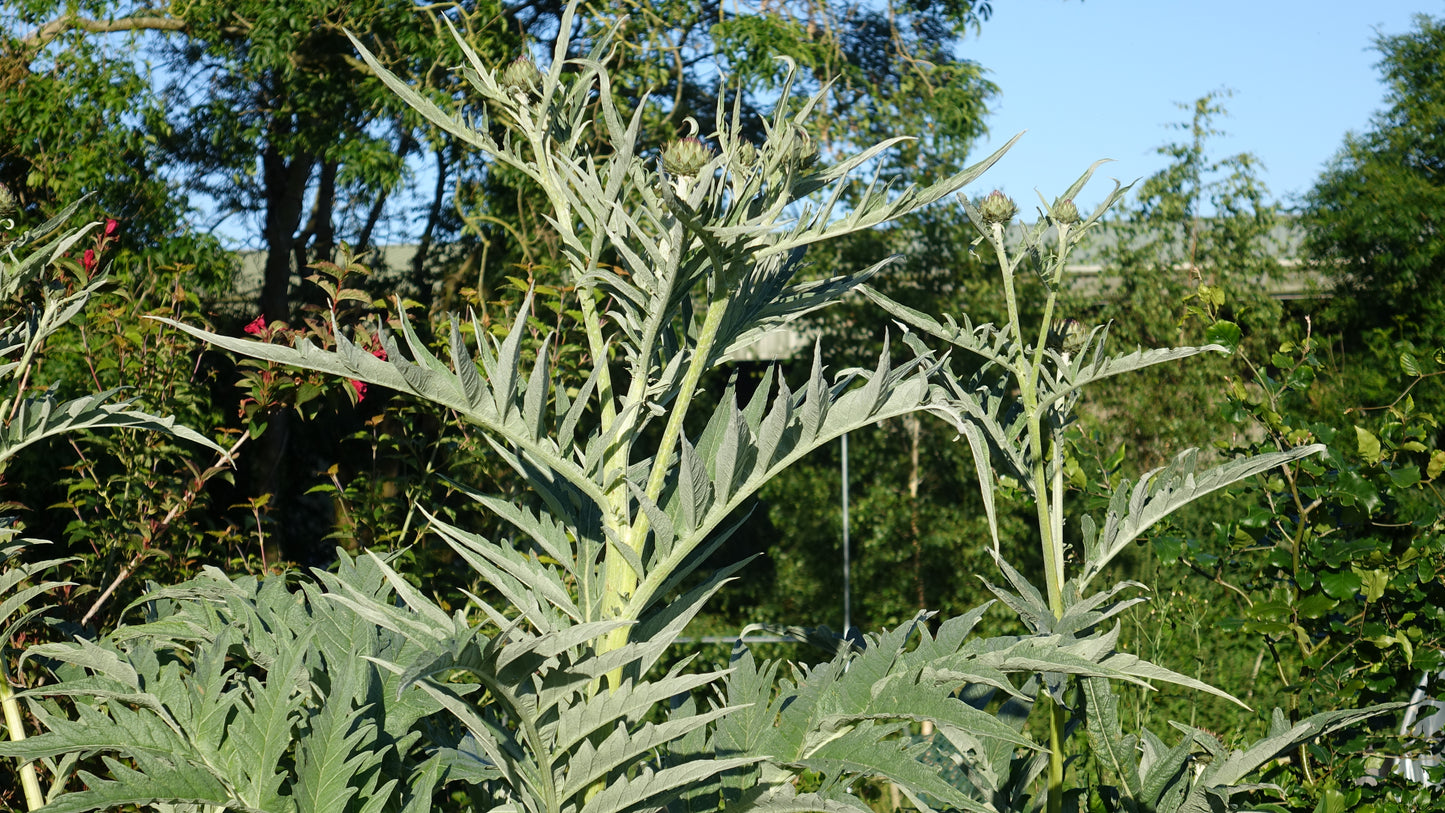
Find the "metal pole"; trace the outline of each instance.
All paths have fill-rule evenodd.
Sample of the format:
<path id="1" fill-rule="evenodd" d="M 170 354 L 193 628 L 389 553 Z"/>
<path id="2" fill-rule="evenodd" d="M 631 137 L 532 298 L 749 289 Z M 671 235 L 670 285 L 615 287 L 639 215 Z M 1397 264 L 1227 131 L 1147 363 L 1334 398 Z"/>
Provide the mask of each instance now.
<path id="1" fill-rule="evenodd" d="M 846 638 L 851 630 L 850 558 L 849 525 L 849 486 L 847 433 L 841 436 L 842 468 L 842 546 L 843 568 L 843 626 L 842 635 Z"/>

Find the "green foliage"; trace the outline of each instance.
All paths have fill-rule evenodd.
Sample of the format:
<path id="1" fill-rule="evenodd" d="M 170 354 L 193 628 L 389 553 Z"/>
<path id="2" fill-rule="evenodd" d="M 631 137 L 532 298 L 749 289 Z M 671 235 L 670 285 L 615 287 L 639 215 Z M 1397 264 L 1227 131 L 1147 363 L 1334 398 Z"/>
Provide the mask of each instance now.
<path id="1" fill-rule="evenodd" d="M 1437 418 L 1418 408 L 1408 390 L 1384 408 L 1344 409 L 1334 405 L 1354 392 L 1340 392 L 1344 371 L 1331 370 L 1316 344 L 1282 345 L 1248 385 L 1233 386 L 1230 405 L 1238 417 L 1255 425 L 1256 449 L 1274 448 L 1305 438 L 1318 438 L 1327 448 L 1321 458 L 1298 462 L 1236 494 L 1244 515 L 1168 553 L 1238 597 L 1221 603 L 1228 613 L 1219 626 L 1257 639 L 1292 713 L 1328 705 L 1343 696 L 1369 703 L 1405 698 L 1423 673 L 1438 673 L 1445 644 L 1445 553 L 1440 544 L 1442 505 L 1437 485 L 1445 456 L 1438 448 Z M 1411 754 L 1421 746 L 1416 741 L 1375 731 L 1335 737 L 1299 753 L 1289 779 L 1293 794 L 1312 805 L 1331 792 L 1347 793 L 1359 804 L 1409 807 L 1400 784 L 1385 782 L 1371 790 L 1353 788 L 1353 780 L 1379 773 L 1378 752 Z M 1434 364 L 1408 355 L 1395 359 L 1402 388 L 1429 387 Z M 1326 409 L 1310 408 L 1309 399 L 1325 400 Z"/>
<path id="2" fill-rule="evenodd" d="M 117 389 L 64 401 L 48 390 L 34 396 L 27 392 L 28 381 L 45 341 L 80 312 L 105 279 L 100 275 L 90 276 L 99 252 L 103 251 L 106 235 L 100 235 L 95 248 L 85 249 L 85 262 L 72 267 L 73 279 L 54 279 L 50 270 L 62 256 L 77 246 L 98 223 L 46 240 L 76 210 L 76 203 L 48 222 L 5 243 L 0 261 L 0 298 L 7 306 L 5 326 L 0 337 L 0 355 L 13 359 L 0 367 L 5 379 L 0 407 L 4 427 L 0 437 L 0 471 L 21 450 L 52 437 L 87 429 L 122 427 L 159 431 L 219 450 L 210 440 L 168 418 L 160 418 L 132 408 L 130 401 L 116 401 Z M 23 288 L 40 289 L 40 302 L 16 301 Z M 16 250 L 30 249 L 23 259 L 16 257 Z"/>
<path id="3" fill-rule="evenodd" d="M 148 86 L 148 78 L 127 54 L 130 43 L 79 38 L 47 43 L 36 42 L 37 30 L 50 20 L 32 3 L 5 2 L 2 13 L 6 21 L 0 33 L 0 92 L 7 102 L 0 111 L 0 179 L 16 197 L 23 217 L 42 219 L 53 216 L 84 195 L 96 195 L 87 206 L 125 221 L 128 232 L 144 242 L 156 239 L 176 229 L 176 214 L 185 210 L 185 201 L 177 196 L 157 161 L 154 134 L 132 123 L 154 124 L 161 116 L 161 102 Z"/>
<path id="4" fill-rule="evenodd" d="M 144 622 L 125 626 L 98 643 L 85 640 L 32 647 L 26 657 L 48 659 L 64 682 L 31 690 L 26 696 L 54 700 L 32 706 L 47 731 L 6 748 L 9 755 L 42 762 L 57 773 L 56 757 L 80 751 L 103 758 L 77 774 L 85 789 L 62 794 L 63 784 L 57 781 L 47 811 L 105 810 L 128 804 L 247 810 L 345 811 L 427 810 L 440 775 L 437 756 L 413 755 L 421 735 L 417 722 L 438 708 L 422 692 L 371 662 L 377 658 L 409 659 L 418 655 L 404 636 L 381 629 L 345 607 L 339 596 L 388 600 L 391 592 L 377 559 L 351 560 L 342 553 L 339 570 L 291 588 L 287 579 L 232 578 L 213 568 L 181 585 L 153 590 L 144 601 Z"/>
<path id="5" fill-rule="evenodd" d="M 106 279 L 97 271 L 116 224 L 107 222 L 77 262 L 66 257 L 100 223 L 56 234 L 79 206 L 79 201 L 39 226 L 12 237 L 13 222 L 8 211 L 0 215 L 0 307 L 4 310 L 0 331 L 0 356 L 9 359 L 0 368 L 0 475 L 4 474 L 21 451 L 52 438 L 100 428 L 130 428 L 162 433 L 221 451 L 213 442 L 169 417 L 161 417 L 133 408 L 134 400 L 116 400 L 119 389 L 64 400 L 53 388 L 32 392 L 31 380 L 48 339 L 79 314 Z M 5 544 L 0 575 L 0 623 L 5 624 L 0 643 L 0 702 L 4 707 L 6 730 L 12 742 L 24 741 L 26 725 L 11 689 L 11 642 L 20 625 L 42 611 L 25 607 L 27 602 L 71 583 L 48 582 L 24 585 L 36 575 L 72 560 L 58 558 L 33 564 L 18 560 L 30 540 L 11 542 L 22 531 L 11 518 L 0 529 Z M 32 809 L 41 805 L 41 790 L 34 767 L 21 760 L 19 772 L 27 803 Z"/>
<path id="6" fill-rule="evenodd" d="M 507 323 L 453 316 L 442 328 L 443 352 L 416 331 L 402 302 L 390 322 L 353 331 L 342 320 L 343 285 L 326 279 L 326 322 L 295 330 L 261 320 L 251 341 L 160 318 L 218 348 L 411 396 L 454 413 L 526 482 L 528 498 L 456 487 L 512 527 L 490 538 L 428 513 L 431 528 L 487 587 L 452 611 L 374 554 L 292 589 L 286 577 L 230 578 L 215 571 L 144 600 L 145 620 L 90 639 L 32 649 L 56 665 L 56 680 L 27 693 L 47 733 L 0 747 L 0 754 L 41 760 L 53 777 L 51 810 L 93 810 L 127 803 L 285 811 L 430 807 L 434 790 L 449 781 L 476 808 L 552 813 L 681 810 L 861 810 L 849 788 L 868 778 L 890 782 L 922 809 L 1061 811 L 1090 801 L 1192 811 L 1242 808 L 1262 786 L 1240 783 L 1281 754 L 1334 728 L 1384 711 L 1334 712 L 1288 725 L 1278 716 L 1264 739 L 1230 753 L 1189 727 L 1173 748 L 1145 731 L 1137 761 L 1117 715 L 1116 687 L 1169 684 L 1232 700 L 1226 692 L 1122 650 L 1119 616 L 1139 600 L 1130 581 L 1092 592 L 1087 587 L 1145 528 L 1199 497 L 1322 450 L 1305 444 L 1200 467 L 1193 453 L 1113 488 L 1106 509 L 1065 540 L 1064 444 L 1084 387 L 1110 377 L 1229 348 L 1215 345 L 1109 353 L 1107 326 L 1086 330 L 1053 319 L 1069 254 L 1122 192 L 1082 220 L 1073 204 L 1092 168 L 1013 241 L 1006 222 L 1017 208 L 1000 196 L 964 208 L 1000 267 L 1006 305 L 1001 326 L 927 314 L 863 286 L 887 261 L 821 280 L 803 275 L 807 248 L 901 219 L 961 189 L 999 157 L 920 187 L 886 183 L 885 153 L 907 139 L 890 137 L 834 162 L 823 160 L 808 129 L 828 98 L 824 89 L 796 104 L 787 75 L 759 146 L 745 142 L 740 94 L 722 93 L 706 140 L 657 149 L 642 139 L 646 108 L 625 109 L 605 64 L 621 25 L 574 52 L 575 3 L 565 8 L 551 61 L 523 83 L 455 37 L 479 115 L 460 118 L 362 52 L 384 84 L 433 125 L 525 179 L 546 198 L 567 284 L 529 290 Z M 927 614 L 855 644 L 818 631 L 795 633 L 830 649 L 824 664 L 783 666 L 739 649 L 728 671 L 663 660 L 702 607 L 745 563 L 706 568 L 753 496 L 785 469 L 846 433 L 929 411 L 968 441 L 999 585 L 985 584 L 1023 629 L 1017 636 L 973 637 L 988 604 L 929 628 Z M 726 365 L 758 338 L 860 289 L 906 326 L 901 363 L 888 339 L 866 364 L 825 375 L 821 342 L 800 383 L 770 368 L 746 397 L 736 385 L 704 399 L 704 374 Z M 1035 509 L 1043 591 L 1015 568 L 997 502 L 1008 493 Z M 1094 783 L 1068 768 L 1069 737 L 1086 724 L 1112 777 Z M 575 351 L 533 308 L 564 291 Z M 1042 292 L 1041 316 L 1025 332 L 1020 292 Z M 946 750 L 959 760 L 947 776 L 930 763 Z M 958 366 L 927 339 L 969 358 Z M 299 403 L 308 382 L 280 388 Z M 1032 269 L 1037 288 L 1017 284 Z"/>
<path id="7" fill-rule="evenodd" d="M 68 586 L 69 582 L 37 581 L 40 575 L 53 568 L 70 563 L 68 559 L 53 559 L 27 563 L 20 560 L 20 556 L 35 540 L 12 541 L 18 533 L 17 528 L 0 528 L 0 624 L 4 624 L 0 631 L 0 704 L 3 708 L 5 729 L 10 740 L 24 740 L 26 725 L 12 687 L 12 642 L 23 625 L 43 613 L 45 608 L 28 606 L 30 602 L 42 597 L 48 592 Z M 33 808 L 43 793 L 33 766 L 22 766 L 18 772 L 24 795 Z"/>
<path id="8" fill-rule="evenodd" d="M 1117 189 L 1096 212 L 1081 221 L 1070 202 L 1091 176 L 1092 168 L 1050 206 L 1033 226 L 1023 228 L 1019 246 L 1007 243 L 1008 225 L 1018 208 L 996 193 L 978 207 L 963 203 L 970 220 L 993 249 L 1002 273 L 1008 320 L 1003 327 L 950 318 L 941 321 L 869 290 L 869 295 L 894 317 L 965 352 L 981 363 L 965 374 L 944 377 L 945 389 L 930 407 L 951 416 L 978 460 L 980 489 L 991 528 L 993 553 L 1013 590 L 992 589 L 1037 634 L 1086 631 L 1134 602 L 1112 602 L 1097 620 L 1089 615 L 1130 583 L 1091 595 L 1087 586 L 1144 531 L 1197 498 L 1325 450 L 1323 445 L 1299 445 L 1237 458 L 1201 470 L 1196 466 L 1197 450 L 1182 451 L 1169 465 L 1144 473 L 1137 482 L 1110 479 L 1103 520 L 1085 513 L 1079 520 L 1079 536 L 1065 543 L 1065 439 L 1084 386 L 1102 379 L 1209 352 L 1229 352 L 1223 345 L 1146 350 L 1110 357 L 1104 348 L 1109 326 L 1075 330 L 1052 318 L 1070 252 L 1123 192 Z M 1066 699 L 1063 679 L 1055 676 L 1049 708 L 1050 744 L 1048 810 L 1061 810 L 1065 802 L 1065 737 L 1078 720 L 1086 719 L 1104 759 L 1113 755 L 1116 786 L 1109 789 L 1133 809 L 1141 776 L 1156 776 L 1123 766 L 1124 741 L 1115 700 L 1106 685 L 1092 684 L 1093 700 L 1080 708 Z M 1231 788 L 1249 772 L 1336 721 L 1353 721 L 1380 714 L 1382 706 L 1366 712 L 1327 716 L 1295 730 L 1272 726 L 1268 737 L 1226 762 L 1217 787 L 1205 775 L 1198 786 L 1178 785 L 1180 809 L 1206 810 L 1205 789 L 1228 805 L 1231 792 L 1249 793 L 1253 787 Z M 1036 506 L 1046 592 L 1041 593 L 1007 562 L 997 527 L 996 490 L 1006 482 Z M 1022 328 L 1015 278 L 1032 269 L 1048 294 L 1032 345 Z M 1183 675 L 1141 661 L 1142 675 L 1229 696 Z M 1175 775 L 1204 743 L 1185 740 L 1157 776 Z M 1113 645 L 1113 633 L 1093 632 L 1088 639 Z M 1070 577 L 1065 562 L 1075 558 L 1077 572 Z M 1150 797 L 1144 805 L 1155 805 L 1162 797 Z"/>
<path id="9" fill-rule="evenodd" d="M 1281 305 L 1267 296 L 1268 286 L 1281 275 L 1276 229 L 1285 223 L 1258 176 L 1259 160 L 1248 152 L 1219 158 L 1211 150 L 1212 141 L 1222 134 L 1215 122 L 1227 114 L 1221 97 L 1212 93 L 1183 108 L 1193 113 L 1188 121 L 1173 125 L 1187 137 L 1159 148 L 1158 153 L 1171 161 L 1163 170 L 1137 183 L 1137 190 L 1090 243 L 1106 279 L 1091 287 L 1077 286 L 1070 297 L 1074 308 L 1090 312 L 1098 321 L 1108 321 L 1117 340 L 1151 346 L 1200 342 L 1218 344 L 1235 351 L 1242 340 L 1254 356 L 1280 341 Z M 1128 410 L 1133 418 L 1123 427 L 1111 425 L 1099 435 L 1108 444 L 1122 444 L 1150 465 L 1160 465 L 1177 452 L 1177 444 L 1206 445 L 1212 441 L 1215 383 L 1235 363 L 1217 356 L 1187 365 L 1165 365 L 1140 374 L 1133 387 L 1102 390 L 1082 417 L 1086 433 L 1092 433 L 1091 416 Z M 1139 409 L 1131 400 L 1139 392 L 1170 392 L 1148 409 Z M 1081 455 L 1105 458 L 1115 450 L 1083 445 Z"/>
<path id="10" fill-rule="evenodd" d="M 1445 112 L 1445 82 L 1437 68 L 1445 51 L 1445 21 L 1419 14 L 1410 33 L 1377 37 L 1381 71 L 1388 89 L 1386 109 L 1376 114 L 1367 132 L 1349 135 L 1334 161 L 1305 198 L 1304 219 L 1309 251 L 1319 258 L 1344 301 L 1336 313 L 1353 340 L 1361 329 L 1388 327 L 1401 336 L 1431 345 L 1441 342 L 1442 304 L 1445 300 L 1441 270 L 1445 257 L 1438 221 L 1445 190 L 1439 175 L 1445 149 L 1438 124 Z"/>

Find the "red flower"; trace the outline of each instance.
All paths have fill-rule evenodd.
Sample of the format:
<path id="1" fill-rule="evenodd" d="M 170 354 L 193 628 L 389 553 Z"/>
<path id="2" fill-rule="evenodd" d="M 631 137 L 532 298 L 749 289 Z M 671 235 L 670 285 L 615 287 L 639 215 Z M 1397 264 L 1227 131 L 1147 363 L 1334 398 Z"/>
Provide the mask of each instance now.
<path id="1" fill-rule="evenodd" d="M 82 266 L 87 273 L 93 271 L 97 263 L 96 254 L 93 249 L 86 249 L 83 255 L 82 262 Z"/>
<path id="2" fill-rule="evenodd" d="M 103 235 L 108 238 L 114 236 L 118 230 L 118 222 L 113 219 L 108 219 L 105 224 Z"/>
<path id="3" fill-rule="evenodd" d="M 260 335 L 266 328 L 266 322 L 264 316 L 259 316 L 242 329 L 246 334 L 253 335 Z"/>
<path id="4" fill-rule="evenodd" d="M 354 387 L 357 393 L 357 399 L 358 403 L 364 399 L 367 389 L 367 384 L 357 380 L 350 380 L 350 384 Z M 384 361 L 388 360 L 388 355 L 385 349 L 379 345 L 370 350 L 371 354 L 375 357 Z"/>

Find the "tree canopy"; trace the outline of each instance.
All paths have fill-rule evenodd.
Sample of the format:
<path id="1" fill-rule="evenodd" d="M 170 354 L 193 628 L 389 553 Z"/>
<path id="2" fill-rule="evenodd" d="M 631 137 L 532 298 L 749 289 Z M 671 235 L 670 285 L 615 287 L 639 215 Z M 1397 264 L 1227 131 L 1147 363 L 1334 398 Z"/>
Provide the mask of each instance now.
<path id="1" fill-rule="evenodd" d="M 1304 215 L 1308 248 L 1326 264 L 1347 304 L 1345 325 L 1355 331 L 1374 326 L 1398 326 L 1402 337 L 1439 341 L 1445 334 L 1445 202 L 1445 50 L 1445 20 L 1418 15 L 1413 30 L 1403 34 L 1377 37 L 1376 45 L 1382 56 L 1379 66 L 1388 89 L 1386 108 L 1375 116 L 1366 132 L 1349 135 L 1334 161 L 1306 197 Z"/>
<path id="2" fill-rule="evenodd" d="M 425 269 L 434 245 L 479 242 L 487 249 L 470 262 L 505 267 L 534 260 L 518 248 L 547 225 L 528 218 L 527 191 L 487 162 L 456 147 L 395 102 L 361 64 L 343 32 L 354 32 L 390 68 L 428 92 L 443 109 L 480 114 L 449 68 L 462 60 L 446 26 L 455 26 L 483 59 L 498 65 L 558 36 L 562 3 L 483 0 L 421 6 L 400 0 L 367 0 L 340 5 L 323 0 L 139 3 L 128 0 L 3 0 L 0 4 L 0 81 L 7 103 L 0 115 L 0 178 L 35 216 L 50 213 L 82 192 L 99 191 L 99 208 L 124 220 L 128 233 L 151 240 L 225 220 L 265 251 L 265 280 L 258 307 L 271 320 L 294 317 L 296 271 L 332 258 L 340 241 L 364 248 L 382 240 L 422 240 L 411 281 L 425 304 L 437 275 Z M 739 89 L 749 110 L 766 106 L 783 90 L 784 56 L 803 68 L 790 92 L 807 94 L 829 85 L 821 131 L 813 134 L 825 150 L 902 134 L 920 138 L 881 169 L 889 176 L 928 176 L 960 166 L 982 127 L 986 103 L 995 91 L 978 65 L 959 56 L 961 37 L 987 19 L 992 9 L 986 0 L 891 0 L 882 6 L 849 0 L 723 4 L 610 0 L 591 4 L 568 35 L 578 48 L 620 16 L 628 16 L 628 35 L 618 44 L 619 90 L 663 102 L 647 125 L 648 140 L 658 144 L 686 130 L 689 116 L 709 132 L 722 76 Z"/>

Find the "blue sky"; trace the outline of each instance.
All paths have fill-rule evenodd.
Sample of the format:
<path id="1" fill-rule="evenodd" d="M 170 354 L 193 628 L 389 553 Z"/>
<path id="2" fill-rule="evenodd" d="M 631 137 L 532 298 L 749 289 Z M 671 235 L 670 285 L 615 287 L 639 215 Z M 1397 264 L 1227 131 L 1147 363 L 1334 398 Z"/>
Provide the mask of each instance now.
<path id="1" fill-rule="evenodd" d="M 1161 169 L 1167 161 L 1154 152 L 1160 145 L 1186 137 L 1166 125 L 1187 121 L 1191 113 L 1175 106 L 1225 88 L 1234 94 L 1223 101 L 1229 114 L 1215 125 L 1228 134 L 1212 143 L 1214 158 L 1250 151 L 1264 163 L 1263 177 L 1273 196 L 1286 203 L 1308 189 L 1349 132 L 1367 129 L 1371 115 L 1382 107 L 1385 91 L 1376 67 L 1380 55 L 1372 47 L 1376 35 L 1408 32 L 1415 14 L 1445 14 L 1445 2 L 1277 0 L 993 0 L 993 17 L 963 43 L 960 56 L 980 62 L 1000 89 L 989 124 L 991 135 L 976 151 L 980 158 L 1021 130 L 1029 131 L 1005 158 L 969 190 L 971 195 L 1002 187 L 1029 212 L 1038 200 L 1035 187 L 1052 199 L 1098 158 L 1116 159 L 1101 168 L 1081 199 L 1096 203 L 1107 190 L 1107 177 L 1130 181 Z"/>

